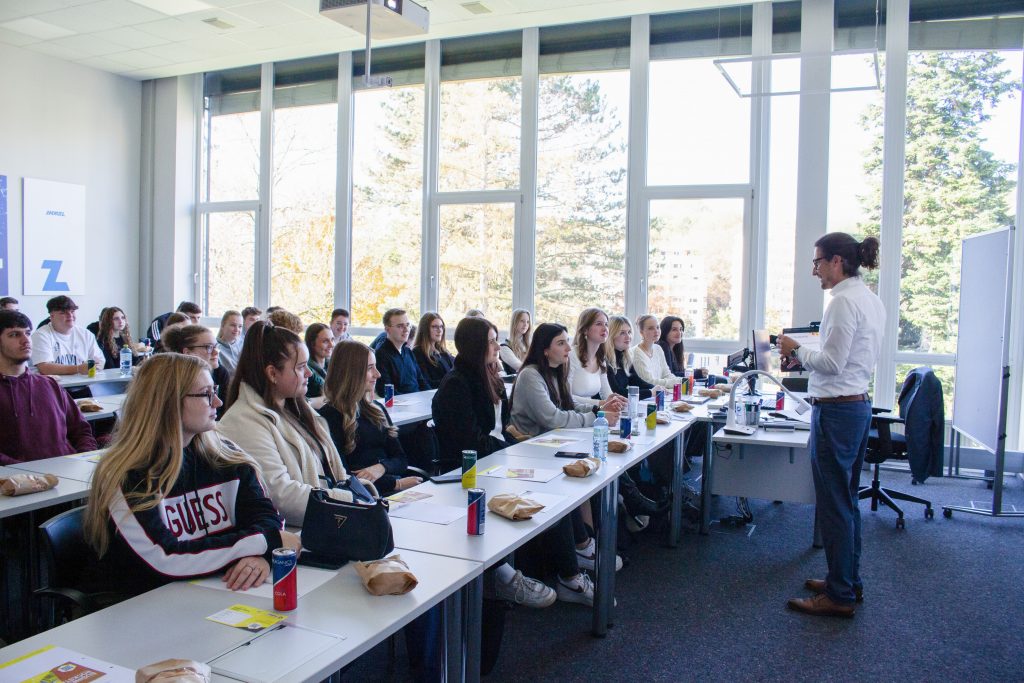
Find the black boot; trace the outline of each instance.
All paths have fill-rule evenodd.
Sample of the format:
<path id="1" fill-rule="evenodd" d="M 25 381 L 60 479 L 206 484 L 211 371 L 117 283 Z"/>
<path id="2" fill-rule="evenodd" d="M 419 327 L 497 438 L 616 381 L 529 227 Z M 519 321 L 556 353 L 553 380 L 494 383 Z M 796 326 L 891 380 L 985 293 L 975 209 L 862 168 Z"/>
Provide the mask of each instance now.
<path id="1" fill-rule="evenodd" d="M 667 510 L 667 504 L 663 503 L 660 504 L 642 494 L 633 482 L 624 476 L 620 480 L 620 490 L 627 512 L 633 516 L 642 515 L 653 516 L 661 514 Z"/>

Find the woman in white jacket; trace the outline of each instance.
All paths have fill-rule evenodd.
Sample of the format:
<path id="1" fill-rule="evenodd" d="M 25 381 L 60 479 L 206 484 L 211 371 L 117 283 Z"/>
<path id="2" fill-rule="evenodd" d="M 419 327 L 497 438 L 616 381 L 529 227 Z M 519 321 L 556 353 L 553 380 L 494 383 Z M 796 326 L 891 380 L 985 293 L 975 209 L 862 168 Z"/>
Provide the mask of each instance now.
<path id="1" fill-rule="evenodd" d="M 640 316 L 637 320 L 637 327 L 641 336 L 641 342 L 632 349 L 632 360 L 635 369 L 640 378 L 649 383 L 671 389 L 679 380 L 670 370 L 662 348 L 657 342 L 661 336 L 658 317 L 648 314 Z"/>
<path id="2" fill-rule="evenodd" d="M 352 494 L 347 490 L 332 488 L 325 475 L 339 483 L 349 478 L 322 418 L 311 409 L 305 399 L 308 378 L 312 374 L 307 365 L 308 351 L 302 340 L 291 330 L 257 321 L 247 334 L 227 398 L 228 409 L 218 424 L 218 430 L 254 458 L 260 468 L 271 498 L 289 525 L 301 526 L 310 492 L 314 488 L 325 488 L 334 499 L 352 501 Z"/>

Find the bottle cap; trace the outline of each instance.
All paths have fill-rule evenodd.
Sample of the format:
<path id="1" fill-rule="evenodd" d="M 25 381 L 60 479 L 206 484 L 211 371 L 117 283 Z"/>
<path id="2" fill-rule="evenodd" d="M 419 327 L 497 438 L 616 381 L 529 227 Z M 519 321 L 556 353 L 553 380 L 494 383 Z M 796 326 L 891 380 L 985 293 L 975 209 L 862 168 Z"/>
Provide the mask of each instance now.
<path id="1" fill-rule="evenodd" d="M 603 411 L 598 411 L 597 416 L 597 417 L 601 418 L 605 417 L 605 412 Z"/>

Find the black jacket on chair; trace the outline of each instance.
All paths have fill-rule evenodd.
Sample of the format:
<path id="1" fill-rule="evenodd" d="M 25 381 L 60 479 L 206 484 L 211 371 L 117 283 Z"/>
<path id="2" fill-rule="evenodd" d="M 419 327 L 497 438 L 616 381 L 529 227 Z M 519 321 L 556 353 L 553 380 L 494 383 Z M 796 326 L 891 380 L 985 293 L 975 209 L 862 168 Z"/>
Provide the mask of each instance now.
<path id="1" fill-rule="evenodd" d="M 919 367 L 909 373 L 904 381 L 898 400 L 900 415 L 905 422 L 905 433 L 908 459 L 914 479 L 922 483 L 930 476 L 942 476 L 944 448 L 944 407 L 942 385 L 930 367 Z"/>
<path id="2" fill-rule="evenodd" d="M 440 449 L 440 455 L 443 460 L 461 462 L 461 450 L 475 450 L 480 458 L 515 443 L 507 438 L 504 443 L 490 435 L 495 426 L 495 408 L 488 396 L 482 378 L 461 368 L 456 358 L 454 369 L 445 376 L 432 400 L 432 414 Z M 510 421 L 510 407 L 503 388 L 501 398 L 502 432 Z"/>

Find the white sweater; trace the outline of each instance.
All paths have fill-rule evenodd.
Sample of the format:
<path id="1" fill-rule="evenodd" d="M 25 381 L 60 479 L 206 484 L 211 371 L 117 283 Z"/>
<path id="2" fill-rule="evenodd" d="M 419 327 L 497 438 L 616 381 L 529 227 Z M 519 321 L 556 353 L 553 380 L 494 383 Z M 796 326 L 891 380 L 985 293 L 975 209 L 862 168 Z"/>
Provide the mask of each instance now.
<path id="1" fill-rule="evenodd" d="M 53 329 L 51 324 L 46 324 L 32 332 L 32 354 L 31 359 L 34 366 L 43 363 L 51 363 L 59 365 L 79 365 L 90 359 L 95 360 L 98 371 L 104 368 L 105 358 L 97 343 L 95 336 L 86 329 L 75 326 L 66 334 L 59 334 Z"/>
<path id="2" fill-rule="evenodd" d="M 574 402 L 598 405 L 601 401 L 592 397 L 598 394 L 602 400 L 609 398 L 612 393 L 606 372 L 600 371 L 592 372 L 584 368 L 574 351 L 570 356 L 568 383 L 573 396 Z"/>
<path id="3" fill-rule="evenodd" d="M 647 382 L 671 389 L 679 379 L 670 371 L 662 348 L 655 343 L 652 347 L 652 355 L 648 356 L 639 344 L 631 349 L 631 358 L 638 375 Z"/>
<path id="4" fill-rule="evenodd" d="M 320 455 L 288 420 L 267 406 L 261 397 L 247 384 L 243 382 L 239 384 L 239 397 L 218 423 L 217 430 L 254 458 L 260 469 L 270 497 L 289 525 L 302 526 L 310 491 L 314 488 L 326 488 L 326 483 L 318 478 L 323 472 Z M 321 428 L 320 442 L 324 449 L 335 479 L 340 482 L 349 478 L 323 419 L 317 415 L 316 419 Z M 352 496 L 347 490 L 327 489 L 330 496 L 336 499 L 351 502 Z"/>

